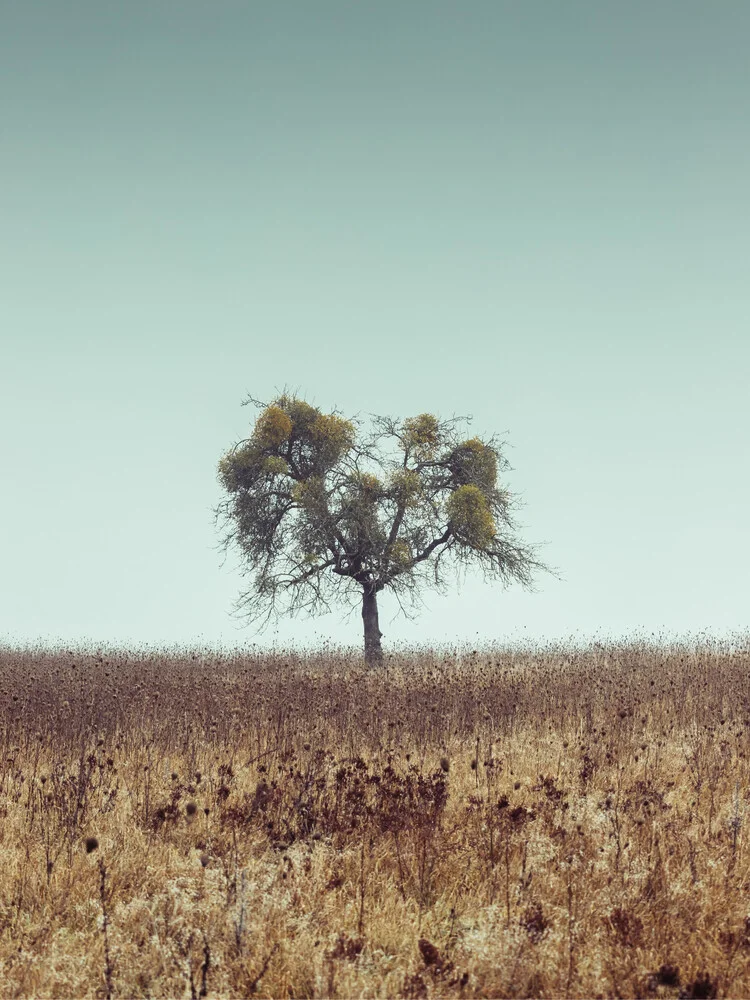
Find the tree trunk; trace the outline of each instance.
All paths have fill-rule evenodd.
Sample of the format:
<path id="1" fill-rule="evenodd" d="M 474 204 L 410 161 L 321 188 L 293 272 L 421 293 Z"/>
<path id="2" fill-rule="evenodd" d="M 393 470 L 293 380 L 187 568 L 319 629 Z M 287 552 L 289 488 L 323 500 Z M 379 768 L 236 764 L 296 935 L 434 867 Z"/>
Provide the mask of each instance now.
<path id="1" fill-rule="evenodd" d="M 364 586 L 363 591 L 363 598 L 362 615 L 364 627 L 364 649 L 366 665 L 372 667 L 379 666 L 382 662 L 383 656 L 381 644 L 381 633 L 379 627 L 376 590 Z"/>

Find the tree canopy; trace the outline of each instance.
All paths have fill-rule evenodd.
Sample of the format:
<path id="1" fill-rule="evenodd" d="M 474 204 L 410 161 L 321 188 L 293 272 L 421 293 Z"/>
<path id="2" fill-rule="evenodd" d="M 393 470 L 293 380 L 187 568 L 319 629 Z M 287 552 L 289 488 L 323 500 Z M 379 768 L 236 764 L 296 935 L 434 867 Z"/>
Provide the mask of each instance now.
<path id="1" fill-rule="evenodd" d="M 377 662 L 382 656 L 377 613 L 377 595 L 386 588 L 396 596 L 402 609 L 416 606 L 425 587 L 445 589 L 448 568 L 475 565 L 490 579 L 530 586 L 534 571 L 548 568 L 537 560 L 534 549 L 519 542 L 512 514 L 518 502 L 499 479 L 509 467 L 496 438 L 464 437 L 466 421 L 456 418 L 442 420 L 428 412 L 404 419 L 375 416 L 367 427 L 336 412 L 327 413 L 286 392 L 269 404 L 248 400 L 260 410 L 250 436 L 234 445 L 220 460 L 217 473 L 226 495 L 215 512 L 223 530 L 222 547 L 236 546 L 253 584 L 238 600 L 236 610 L 261 626 L 277 616 L 328 611 L 333 603 L 361 600 L 367 662 Z"/>

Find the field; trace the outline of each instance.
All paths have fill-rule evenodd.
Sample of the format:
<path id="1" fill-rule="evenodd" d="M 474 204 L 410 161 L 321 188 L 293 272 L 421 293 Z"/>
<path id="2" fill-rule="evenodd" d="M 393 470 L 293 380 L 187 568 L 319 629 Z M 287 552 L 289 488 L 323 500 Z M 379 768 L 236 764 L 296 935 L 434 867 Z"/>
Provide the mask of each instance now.
<path id="1" fill-rule="evenodd" d="M 346 652 L 233 656 L 211 653 L 0 650 L 0 997 L 750 997 L 750 853 L 745 848 L 750 760 L 750 644 L 746 640 L 678 646 L 629 645 L 477 651 L 469 654 L 425 650 L 388 657 L 384 671 L 367 672 Z"/>

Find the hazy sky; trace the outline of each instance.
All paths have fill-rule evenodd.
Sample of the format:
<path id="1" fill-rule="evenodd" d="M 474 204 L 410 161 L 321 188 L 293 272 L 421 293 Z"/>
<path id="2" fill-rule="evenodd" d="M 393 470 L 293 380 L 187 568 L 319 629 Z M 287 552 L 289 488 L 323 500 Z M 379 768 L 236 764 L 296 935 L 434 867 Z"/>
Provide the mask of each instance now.
<path id="1" fill-rule="evenodd" d="M 507 2 L 138 0 L 0 0 L 0 455 L 0 639 L 147 643 L 360 642 L 361 620 L 336 614 L 252 635 L 229 614 L 243 582 L 231 560 L 222 567 L 211 510 L 220 498 L 214 467 L 223 450 L 249 432 L 248 394 L 267 399 L 286 385 L 321 406 L 351 413 L 474 415 L 474 433 L 504 432 L 513 469 L 508 485 L 524 498 L 523 535 L 563 577 L 540 579 L 536 594 L 470 581 L 448 597 L 427 596 L 427 610 L 416 622 L 390 621 L 397 609 L 386 597 L 380 611 L 387 643 L 631 633 L 723 633 L 748 626 L 750 548 L 747 379 L 750 366 L 750 63 L 750 3 L 673 0 Z"/>

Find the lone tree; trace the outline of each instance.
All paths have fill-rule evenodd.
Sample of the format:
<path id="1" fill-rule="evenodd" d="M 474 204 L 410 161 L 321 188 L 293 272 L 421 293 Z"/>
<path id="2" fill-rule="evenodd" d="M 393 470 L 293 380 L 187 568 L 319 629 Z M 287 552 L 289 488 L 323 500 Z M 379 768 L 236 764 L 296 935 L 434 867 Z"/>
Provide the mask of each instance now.
<path id="1" fill-rule="evenodd" d="M 530 585 L 533 570 L 547 568 L 514 536 L 513 496 L 498 483 L 498 473 L 509 468 L 496 439 L 462 438 L 459 419 L 440 420 L 428 413 L 402 420 L 374 416 L 369 432 L 335 412 L 327 413 L 292 395 L 284 394 L 269 405 L 247 399 L 261 410 L 250 437 L 234 445 L 219 461 L 218 474 L 226 495 L 216 510 L 217 523 L 223 526 L 222 548 L 237 545 L 254 583 L 235 605 L 252 621 L 267 624 L 271 618 L 303 611 L 312 614 L 330 609 L 330 603 L 361 594 L 365 660 L 370 666 L 382 661 L 377 595 L 388 587 L 404 610 L 403 598 L 415 605 L 425 585 L 444 591 L 447 568 L 477 564 L 487 578 Z"/>

